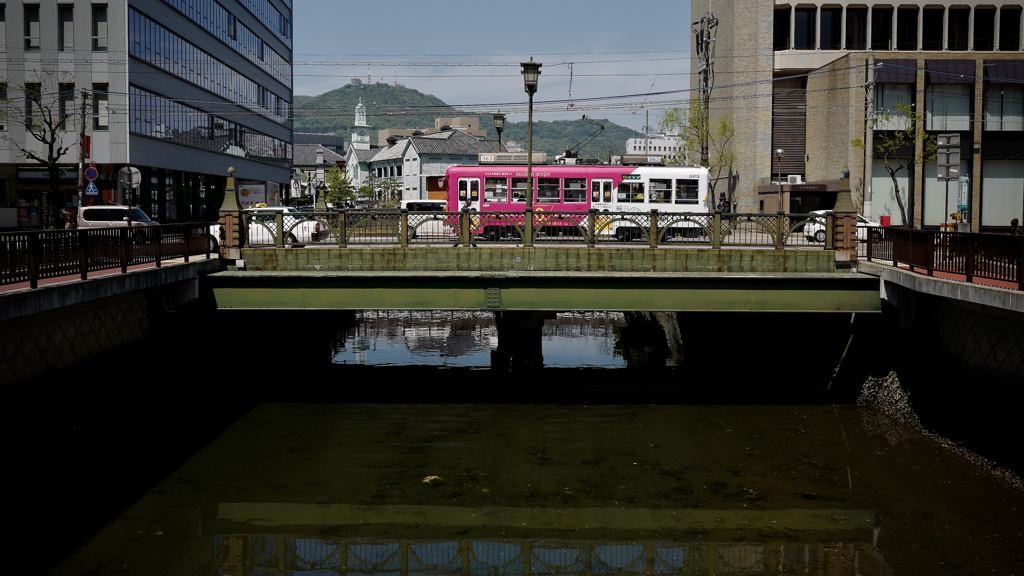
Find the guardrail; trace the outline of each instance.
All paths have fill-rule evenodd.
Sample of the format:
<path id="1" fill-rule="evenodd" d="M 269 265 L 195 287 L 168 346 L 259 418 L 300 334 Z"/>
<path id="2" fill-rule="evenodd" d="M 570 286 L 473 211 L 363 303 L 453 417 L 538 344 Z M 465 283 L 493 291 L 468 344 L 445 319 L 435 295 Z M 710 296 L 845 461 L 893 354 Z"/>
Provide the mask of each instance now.
<path id="1" fill-rule="evenodd" d="M 692 244 L 713 247 L 814 247 L 833 248 L 833 217 L 807 214 L 677 213 L 653 211 L 645 212 L 564 212 L 526 209 L 512 212 L 411 212 L 404 210 L 360 210 L 329 212 L 241 213 L 240 219 L 246 232 L 243 247 L 270 247 L 332 245 L 342 247 L 351 245 L 484 244 L 531 246 L 542 244 L 585 244 L 589 246 L 615 244 L 659 246 Z"/>
<path id="2" fill-rule="evenodd" d="M 217 241 L 209 234 L 210 223 L 186 223 L 154 226 L 143 226 L 127 228 L 101 228 L 0 233 L 0 285 L 27 282 L 36 289 L 40 279 L 72 275 L 79 275 L 82 280 L 87 279 L 90 272 L 118 268 L 125 274 L 129 266 L 154 262 L 159 268 L 163 260 L 182 258 L 187 262 L 191 256 L 206 255 L 207 260 L 218 251 Z"/>
<path id="3" fill-rule="evenodd" d="M 1024 237 L 992 234 L 930 231 L 895 228 L 869 228 L 866 260 L 889 260 L 895 267 L 905 263 L 911 271 L 924 273 L 932 277 L 935 272 L 963 275 L 967 282 L 973 282 L 974 277 L 1016 283 L 1019 290 L 1024 290 Z"/>

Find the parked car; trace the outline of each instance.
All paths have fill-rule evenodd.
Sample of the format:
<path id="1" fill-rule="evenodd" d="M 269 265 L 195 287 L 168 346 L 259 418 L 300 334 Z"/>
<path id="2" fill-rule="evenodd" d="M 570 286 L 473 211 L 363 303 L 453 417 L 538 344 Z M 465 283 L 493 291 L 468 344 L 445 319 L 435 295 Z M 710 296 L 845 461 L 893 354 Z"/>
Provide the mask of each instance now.
<path id="1" fill-rule="evenodd" d="M 259 206 L 254 208 L 246 209 L 245 212 L 249 220 L 248 234 L 249 244 L 274 244 L 276 231 L 276 213 L 284 213 L 283 225 L 286 235 L 285 244 L 305 244 L 327 239 L 330 235 L 329 228 L 301 213 L 295 207 L 273 206 Z M 224 237 L 222 227 L 217 222 L 211 226 L 211 235 L 223 241 Z"/>
<path id="2" fill-rule="evenodd" d="M 127 227 L 130 221 L 132 226 L 150 226 L 159 225 L 159 223 L 151 220 L 140 208 L 113 204 L 105 205 L 83 206 L 78 210 L 78 228 L 98 228 Z"/>
<path id="3" fill-rule="evenodd" d="M 826 228 L 825 215 L 830 214 L 833 210 L 818 210 L 809 213 L 815 217 L 813 221 L 805 224 L 803 230 L 808 241 L 812 241 L 824 243 L 826 239 Z M 858 214 L 855 218 L 858 240 L 863 242 L 867 240 L 867 228 L 880 226 L 878 222 L 873 222 Z"/>
<path id="4" fill-rule="evenodd" d="M 452 224 L 451 218 L 438 214 L 431 216 L 424 217 L 423 212 L 444 212 L 447 204 L 445 200 L 403 200 L 400 207 L 409 211 L 409 225 L 412 230 L 410 238 L 434 238 L 453 239 L 456 234 Z"/>

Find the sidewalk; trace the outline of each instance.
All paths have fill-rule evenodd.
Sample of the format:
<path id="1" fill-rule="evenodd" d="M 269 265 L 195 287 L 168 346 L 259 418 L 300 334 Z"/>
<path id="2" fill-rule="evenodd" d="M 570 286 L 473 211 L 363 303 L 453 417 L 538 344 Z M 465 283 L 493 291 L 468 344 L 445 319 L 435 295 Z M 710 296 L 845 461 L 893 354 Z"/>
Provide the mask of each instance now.
<path id="1" fill-rule="evenodd" d="M 40 287 L 81 281 L 81 274 L 73 274 L 50 278 L 39 279 L 38 286 Z M 24 290 L 32 290 L 31 285 L 29 281 L 17 283 L 0 285 L 0 294 L 9 293 Z M 121 273 L 120 267 L 88 272 L 88 279 L 92 279 Z M 142 264 L 129 266 L 127 271 L 132 271 L 156 268 L 156 262 Z M 161 267 L 185 263 L 183 258 L 169 260 L 162 260 Z M 190 256 L 191 261 L 201 260 L 205 260 L 205 256 Z"/>

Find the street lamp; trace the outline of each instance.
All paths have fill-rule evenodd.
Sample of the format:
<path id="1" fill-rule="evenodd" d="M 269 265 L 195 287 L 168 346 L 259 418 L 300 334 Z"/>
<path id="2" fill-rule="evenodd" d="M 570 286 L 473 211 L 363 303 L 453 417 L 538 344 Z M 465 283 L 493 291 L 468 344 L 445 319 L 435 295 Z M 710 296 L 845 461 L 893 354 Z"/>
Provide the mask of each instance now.
<path id="1" fill-rule="evenodd" d="M 529 94 L 528 132 L 528 144 L 527 173 L 528 185 L 526 205 L 532 207 L 534 190 L 532 170 L 532 125 L 533 95 L 537 92 L 538 80 L 542 64 L 534 62 L 532 56 L 529 62 L 525 62 L 521 63 L 525 91 Z"/>
<path id="2" fill-rule="evenodd" d="M 501 134 L 503 130 L 505 119 L 505 114 L 500 113 L 500 109 L 493 117 L 494 126 L 498 136 L 498 153 L 502 152 L 501 151 L 501 146 L 500 142 Z"/>
<path id="3" fill-rule="evenodd" d="M 778 177 L 779 195 L 779 199 L 778 210 L 783 212 L 783 193 L 781 171 L 781 161 L 785 154 L 784 150 L 781 148 L 777 148 L 775 151 L 775 155 L 778 160 Z"/>

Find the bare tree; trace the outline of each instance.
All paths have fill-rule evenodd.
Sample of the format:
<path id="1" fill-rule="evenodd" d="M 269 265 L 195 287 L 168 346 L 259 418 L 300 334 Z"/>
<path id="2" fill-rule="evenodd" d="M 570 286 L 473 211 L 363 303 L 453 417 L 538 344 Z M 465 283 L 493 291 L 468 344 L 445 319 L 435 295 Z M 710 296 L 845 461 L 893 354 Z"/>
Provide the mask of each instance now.
<path id="1" fill-rule="evenodd" d="M 934 161 L 937 154 L 937 141 L 935 136 L 925 133 L 922 115 L 915 113 L 911 105 L 906 103 L 897 103 L 893 105 L 894 113 L 881 113 L 876 117 L 877 126 L 883 128 L 873 133 L 874 155 L 882 157 L 886 169 L 892 181 L 895 198 L 899 209 L 903 226 L 909 226 L 913 224 L 908 220 L 897 177 L 898 173 L 905 169 L 909 170 L 915 163 L 916 143 L 922 142 L 922 153 L 920 161 Z M 866 144 L 858 137 L 850 142 L 855 148 L 864 149 Z M 871 178 L 871 174 L 865 174 L 865 179 Z"/>
<path id="2" fill-rule="evenodd" d="M 0 104 L 0 123 L 24 125 L 27 138 L 23 141 L 12 138 L 9 131 L 0 134 L 0 138 L 9 144 L 17 156 L 38 163 L 46 168 L 49 182 L 49 190 L 41 195 L 40 207 L 45 229 L 54 229 L 54 206 L 59 190 L 59 180 L 62 169 L 62 160 L 67 164 L 65 156 L 77 142 L 75 129 L 78 124 L 74 104 L 74 91 L 53 93 L 43 92 L 42 82 L 14 84 L 8 84 L 6 97 Z"/>
<path id="3" fill-rule="evenodd" d="M 709 197 L 712 204 L 716 202 L 715 190 L 720 181 L 726 181 L 726 185 L 717 198 L 718 209 L 730 211 L 732 207 L 732 189 L 728 184 L 737 158 L 732 143 L 735 133 L 732 115 L 724 115 L 716 121 L 710 117 L 700 98 L 694 96 L 686 107 L 677 107 L 666 111 L 660 123 L 661 129 L 678 131 L 680 135 L 680 145 L 674 155 L 670 157 L 669 163 L 676 165 L 701 163 L 703 145 L 707 144 L 707 162 L 702 164 L 710 170 Z"/>

